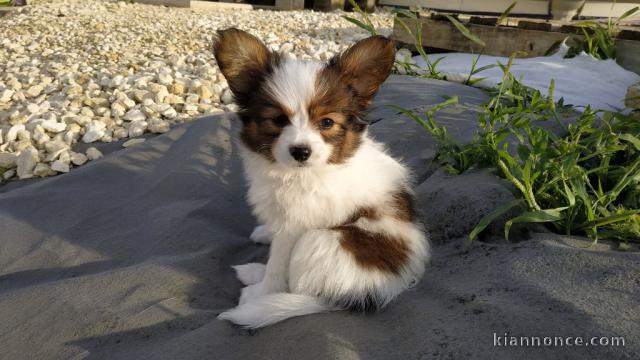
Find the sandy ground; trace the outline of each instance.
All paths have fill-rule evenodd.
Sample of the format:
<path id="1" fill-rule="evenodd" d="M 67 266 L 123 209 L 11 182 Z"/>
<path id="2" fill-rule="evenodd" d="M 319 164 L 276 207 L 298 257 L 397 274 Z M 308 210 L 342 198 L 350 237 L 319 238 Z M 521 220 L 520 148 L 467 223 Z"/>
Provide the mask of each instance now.
<path id="1" fill-rule="evenodd" d="M 455 136 L 462 137 L 472 133 L 477 105 L 487 97 L 482 91 L 455 84 L 411 78 L 393 77 L 384 85 L 369 119 L 379 121 L 370 127 L 373 136 L 388 143 L 391 152 L 404 158 L 418 177 L 419 208 L 430 227 L 435 244 L 433 260 L 422 282 L 376 315 L 341 312 L 295 318 L 259 331 L 246 331 L 214 317 L 235 304 L 241 287 L 229 265 L 265 260 L 267 247 L 250 243 L 248 237 L 255 223 L 244 200 L 245 188 L 234 136 L 237 124 L 224 116 L 214 116 L 186 124 L 134 147 L 112 153 L 66 174 L 0 193 L 0 358 L 5 359 L 389 359 L 571 359 L 636 359 L 640 357 L 640 275 L 638 250 L 617 253 L 607 244 L 586 248 L 588 241 L 539 232 L 520 242 L 508 244 L 496 239 L 491 243 L 478 242 L 464 253 L 461 238 L 474 221 L 469 214 L 479 216 L 502 197 L 489 195 L 504 186 L 487 173 L 470 174 L 454 181 L 428 166 L 435 145 L 419 128 L 380 104 L 393 103 L 411 107 L 438 103 L 442 94 L 459 94 L 461 104 L 441 114 L 440 120 L 451 125 Z M 517 347 L 493 346 L 495 336 L 582 337 L 624 337 L 625 346 L 561 346 Z"/>

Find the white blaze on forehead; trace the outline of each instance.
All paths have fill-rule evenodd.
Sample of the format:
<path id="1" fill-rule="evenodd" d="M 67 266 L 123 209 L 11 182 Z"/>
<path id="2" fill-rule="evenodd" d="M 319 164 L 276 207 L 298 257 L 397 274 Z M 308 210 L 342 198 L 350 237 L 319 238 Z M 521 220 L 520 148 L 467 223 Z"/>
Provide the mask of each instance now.
<path id="1" fill-rule="evenodd" d="M 291 124 L 284 127 L 273 149 L 274 158 L 281 163 L 297 166 L 298 162 L 290 155 L 290 147 L 303 145 L 309 147 L 311 154 L 305 164 L 312 166 L 326 164 L 331 153 L 331 146 L 325 143 L 319 131 L 309 122 L 308 106 L 316 94 L 316 80 L 320 71 L 324 65 L 318 62 L 302 61 L 287 58 L 282 61 L 265 82 L 265 88 L 274 100 L 284 107 L 290 116 L 289 120 Z"/>
<path id="2" fill-rule="evenodd" d="M 276 67 L 270 77 L 266 80 L 265 87 L 272 97 L 288 110 L 293 113 L 293 118 L 289 120 L 295 125 L 302 126 L 306 125 L 308 119 L 307 106 L 314 97 L 316 92 L 316 80 L 318 72 L 322 69 L 323 65 L 322 63 L 310 61 L 300 61 L 288 58 L 284 58 L 277 68 Z"/>

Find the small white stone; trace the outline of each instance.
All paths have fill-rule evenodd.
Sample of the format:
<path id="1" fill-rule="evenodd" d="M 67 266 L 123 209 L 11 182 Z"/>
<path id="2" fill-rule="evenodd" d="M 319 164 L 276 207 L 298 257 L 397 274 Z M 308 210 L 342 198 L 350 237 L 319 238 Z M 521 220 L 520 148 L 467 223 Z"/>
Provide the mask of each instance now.
<path id="1" fill-rule="evenodd" d="M 161 112 L 161 115 L 169 119 L 173 119 L 177 117 L 177 112 L 173 107 L 169 106 L 167 109 Z"/>
<path id="2" fill-rule="evenodd" d="M 113 117 L 120 117 L 124 116 L 126 112 L 126 108 L 125 105 L 119 102 L 116 102 L 111 105 L 111 113 Z"/>
<path id="3" fill-rule="evenodd" d="M 6 89 L 1 92 L 0 93 L 0 103 L 6 103 L 10 101 L 15 92 L 15 91 L 10 89 Z"/>
<path id="4" fill-rule="evenodd" d="M 74 143 L 78 140 L 81 128 L 78 124 L 72 124 L 68 126 L 68 130 L 64 133 L 63 140 L 69 145 Z"/>
<path id="5" fill-rule="evenodd" d="M 116 76 L 112 78 L 109 84 L 110 87 L 113 88 L 117 88 L 121 86 L 124 82 L 124 76 L 120 75 L 116 75 Z"/>
<path id="6" fill-rule="evenodd" d="M 146 121 L 142 120 L 135 120 L 130 123 L 128 131 L 129 137 L 135 137 L 139 136 L 143 134 L 147 128 L 148 124 Z"/>
<path id="7" fill-rule="evenodd" d="M 128 133 L 127 129 L 126 129 L 122 127 L 118 127 L 114 129 L 112 137 L 117 140 L 122 138 L 127 137 Z"/>
<path id="8" fill-rule="evenodd" d="M 27 111 L 31 114 L 36 114 L 40 112 L 40 107 L 39 105 L 34 103 L 31 103 L 27 105 Z"/>
<path id="9" fill-rule="evenodd" d="M 135 90 L 133 94 L 134 99 L 139 102 L 142 102 L 149 96 L 149 92 L 145 90 Z"/>
<path id="10" fill-rule="evenodd" d="M 131 139 L 123 143 L 122 146 L 126 148 L 129 147 L 137 145 L 142 143 L 147 139 L 142 138 L 139 138 L 135 139 Z"/>
<path id="11" fill-rule="evenodd" d="M 188 103 L 184 105 L 182 110 L 185 112 L 190 113 L 199 111 L 198 110 L 198 104 L 192 103 Z"/>
<path id="12" fill-rule="evenodd" d="M 173 82 L 173 78 L 169 72 L 162 72 L 158 74 L 158 82 L 163 85 L 171 85 Z"/>
<path id="13" fill-rule="evenodd" d="M 37 125 L 33 131 L 33 139 L 37 144 L 41 145 L 49 141 L 50 141 L 50 136 L 48 136 L 43 128 L 39 125 Z"/>
<path id="14" fill-rule="evenodd" d="M 148 127 L 149 131 L 153 132 L 154 133 L 163 133 L 167 132 L 170 128 L 169 123 L 161 119 L 155 118 L 151 119 L 150 119 L 148 123 L 149 123 Z"/>
<path id="15" fill-rule="evenodd" d="M 10 128 L 9 129 L 5 136 L 5 142 L 8 143 L 16 140 L 17 138 L 18 132 L 22 130 L 25 130 L 25 125 L 21 124 L 18 124 L 14 125 Z"/>
<path id="16" fill-rule="evenodd" d="M 17 155 L 13 153 L 0 153 L 0 168 L 6 168 L 4 169 L 12 168 L 16 166 Z"/>
<path id="17" fill-rule="evenodd" d="M 19 141 L 27 141 L 31 140 L 31 133 L 30 133 L 26 130 L 19 130 L 17 134 Z"/>
<path id="18" fill-rule="evenodd" d="M 51 169 L 58 172 L 65 173 L 69 172 L 70 168 L 69 164 L 64 162 L 60 160 L 55 160 L 51 165 Z"/>
<path id="19" fill-rule="evenodd" d="M 65 150 L 69 149 L 69 145 L 62 141 L 58 140 L 53 140 L 45 143 L 44 145 L 46 152 L 51 154 L 58 153 L 58 154 Z"/>
<path id="20" fill-rule="evenodd" d="M 104 156 L 103 155 L 98 149 L 94 147 L 91 147 L 86 150 L 86 155 L 89 160 L 95 160 L 100 158 Z"/>
<path id="21" fill-rule="evenodd" d="M 71 151 L 70 154 L 70 158 L 72 163 L 75 165 L 79 166 L 85 163 L 88 159 L 88 157 L 84 154 L 76 152 Z"/>
<path id="22" fill-rule="evenodd" d="M 127 121 L 142 121 L 146 120 L 146 116 L 142 111 L 137 109 L 134 109 L 129 111 L 124 115 L 123 119 Z"/>
<path id="23" fill-rule="evenodd" d="M 25 179 L 33 177 L 33 171 L 39 159 L 38 153 L 36 149 L 30 147 L 23 150 L 18 156 L 16 160 L 17 170 L 17 174 L 20 179 Z"/>
<path id="24" fill-rule="evenodd" d="M 233 101 L 233 96 L 230 90 L 229 89 L 225 89 L 222 94 L 220 98 L 221 102 L 224 104 L 231 104 Z"/>
<path id="25" fill-rule="evenodd" d="M 4 180 L 7 180 L 13 177 L 16 173 L 15 169 L 11 169 L 6 171 L 2 174 Z"/>
<path id="26" fill-rule="evenodd" d="M 105 135 L 105 131 L 106 125 L 100 121 L 94 120 L 86 127 L 86 131 L 82 139 L 82 141 L 86 143 L 90 143 L 98 140 Z"/>
<path id="27" fill-rule="evenodd" d="M 280 51 L 283 52 L 287 53 L 293 51 L 294 47 L 294 45 L 290 43 L 285 43 L 280 46 Z"/>
<path id="28" fill-rule="evenodd" d="M 42 85 L 38 84 L 31 87 L 26 91 L 26 95 L 33 98 L 34 97 L 36 97 L 40 95 L 44 89 L 44 88 Z"/>
<path id="29" fill-rule="evenodd" d="M 44 177 L 49 176 L 55 174 L 54 170 L 53 172 L 50 166 L 44 163 L 37 163 L 33 171 L 33 175 L 40 177 Z"/>
<path id="30" fill-rule="evenodd" d="M 57 122 L 54 120 L 48 120 L 43 122 L 39 125 L 45 130 L 54 133 L 59 133 L 67 129 L 67 124 L 63 122 Z"/>
<path id="31" fill-rule="evenodd" d="M 196 94 L 190 94 L 186 97 L 185 102 L 188 103 L 193 104 L 197 104 L 199 101 L 200 97 Z"/>

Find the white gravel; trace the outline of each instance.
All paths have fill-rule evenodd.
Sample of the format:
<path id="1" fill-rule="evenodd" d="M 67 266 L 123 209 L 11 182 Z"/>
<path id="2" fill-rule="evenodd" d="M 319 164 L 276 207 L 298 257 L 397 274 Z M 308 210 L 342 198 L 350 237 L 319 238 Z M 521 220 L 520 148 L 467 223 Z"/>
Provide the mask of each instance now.
<path id="1" fill-rule="evenodd" d="M 298 58 L 326 60 L 368 34 L 342 18 L 343 12 L 323 13 L 308 11 L 219 10 L 211 11 L 172 8 L 103 0 L 66 0 L 62 1 L 32 1 L 31 5 L 0 19 L 0 150 L 0 179 L 42 177 L 67 172 L 73 167 L 100 157 L 99 151 L 92 147 L 84 154 L 73 151 L 75 142 L 110 142 L 141 135 L 146 132 L 162 133 L 168 131 L 171 126 L 203 115 L 236 109 L 225 80 L 218 70 L 211 52 L 211 43 L 217 29 L 236 27 L 248 31 L 261 38 L 272 50 L 290 52 Z M 384 34 L 390 33 L 392 22 L 391 13 L 372 14 L 373 23 Z"/>

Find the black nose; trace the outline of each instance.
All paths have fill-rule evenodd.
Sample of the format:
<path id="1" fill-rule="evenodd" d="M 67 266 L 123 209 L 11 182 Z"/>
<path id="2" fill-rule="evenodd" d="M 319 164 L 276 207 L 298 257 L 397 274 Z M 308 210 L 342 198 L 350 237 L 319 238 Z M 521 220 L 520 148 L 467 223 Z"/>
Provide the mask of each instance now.
<path id="1" fill-rule="evenodd" d="M 309 158 L 311 154 L 311 150 L 308 146 L 304 145 L 298 145 L 294 146 L 291 146 L 289 149 L 291 156 L 297 161 L 301 162 L 305 161 Z"/>

